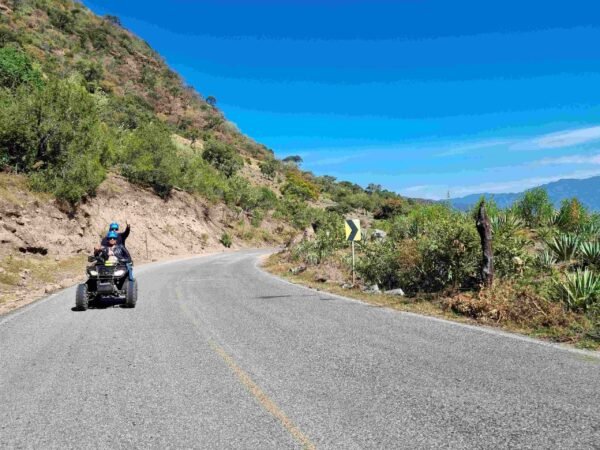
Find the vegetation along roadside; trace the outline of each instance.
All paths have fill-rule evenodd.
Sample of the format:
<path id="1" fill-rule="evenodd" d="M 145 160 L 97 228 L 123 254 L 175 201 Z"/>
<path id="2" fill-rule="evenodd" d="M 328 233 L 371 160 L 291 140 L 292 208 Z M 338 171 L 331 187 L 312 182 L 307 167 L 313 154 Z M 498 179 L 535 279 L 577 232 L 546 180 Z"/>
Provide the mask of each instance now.
<path id="1" fill-rule="evenodd" d="M 495 276 L 492 286 L 484 286 L 481 279 L 482 250 L 476 227 L 477 207 L 466 213 L 454 210 L 445 204 L 418 204 L 371 222 L 362 241 L 356 243 L 357 285 L 351 286 L 351 255 L 348 243 L 344 241 L 342 216 L 330 216 L 326 222 L 316 223 L 316 231 L 268 260 L 264 267 L 273 273 L 302 284 L 387 307 L 492 326 L 552 341 L 573 344 L 581 348 L 600 349 L 600 277 L 598 273 L 600 258 L 600 216 L 588 212 L 577 199 L 566 200 L 558 211 L 553 208 L 544 190 L 531 190 L 509 209 L 498 209 L 492 201 L 486 203 L 492 229 Z"/>

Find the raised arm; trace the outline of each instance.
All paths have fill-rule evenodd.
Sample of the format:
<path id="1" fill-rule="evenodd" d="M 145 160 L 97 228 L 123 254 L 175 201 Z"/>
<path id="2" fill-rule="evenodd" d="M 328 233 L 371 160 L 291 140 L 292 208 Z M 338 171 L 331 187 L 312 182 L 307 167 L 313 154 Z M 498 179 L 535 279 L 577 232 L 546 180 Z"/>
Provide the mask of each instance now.
<path id="1" fill-rule="evenodd" d="M 121 239 L 124 246 L 126 240 L 130 233 L 130 226 L 131 225 L 127 224 L 125 229 L 121 234 Z"/>

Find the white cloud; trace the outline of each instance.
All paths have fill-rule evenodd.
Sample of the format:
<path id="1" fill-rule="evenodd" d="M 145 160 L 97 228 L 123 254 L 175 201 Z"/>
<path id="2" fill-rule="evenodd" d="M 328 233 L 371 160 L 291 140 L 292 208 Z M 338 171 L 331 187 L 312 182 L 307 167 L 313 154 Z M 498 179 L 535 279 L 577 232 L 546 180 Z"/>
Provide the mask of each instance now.
<path id="1" fill-rule="evenodd" d="M 546 158 L 532 162 L 531 165 L 536 166 L 564 165 L 600 165 L 600 152 L 595 154 L 587 155 L 580 154 L 576 155 L 569 155 L 560 157 L 552 158 Z"/>
<path id="2" fill-rule="evenodd" d="M 461 145 L 450 146 L 447 150 L 441 152 L 432 156 L 439 157 L 443 157 L 461 155 L 475 150 L 479 150 L 497 147 L 500 146 L 512 144 L 515 140 L 497 139 L 493 140 L 487 140 Z"/>
<path id="3" fill-rule="evenodd" d="M 594 126 L 572 130 L 568 130 L 547 134 L 537 137 L 519 142 L 512 146 L 511 149 L 516 150 L 534 150 L 553 149 L 570 147 L 600 140 L 600 126 Z"/>
<path id="4" fill-rule="evenodd" d="M 330 166 L 339 164 L 366 156 L 366 153 L 361 153 L 357 154 L 348 154 L 337 157 L 323 158 L 312 161 L 308 161 L 307 165 L 311 167 Z"/>

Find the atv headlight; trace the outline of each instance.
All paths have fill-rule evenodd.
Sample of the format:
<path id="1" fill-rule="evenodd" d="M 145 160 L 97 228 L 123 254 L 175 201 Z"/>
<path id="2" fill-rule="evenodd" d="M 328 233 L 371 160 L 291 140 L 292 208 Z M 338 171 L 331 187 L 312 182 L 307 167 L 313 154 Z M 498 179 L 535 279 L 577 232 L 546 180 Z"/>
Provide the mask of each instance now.
<path id="1" fill-rule="evenodd" d="M 126 271 L 123 269 L 119 269 L 114 272 L 114 276 L 117 277 L 123 276 L 124 275 Z"/>
<path id="2" fill-rule="evenodd" d="M 88 270 L 89 275 L 94 276 L 98 276 L 98 272 L 95 270 L 89 269 L 91 270 Z"/>

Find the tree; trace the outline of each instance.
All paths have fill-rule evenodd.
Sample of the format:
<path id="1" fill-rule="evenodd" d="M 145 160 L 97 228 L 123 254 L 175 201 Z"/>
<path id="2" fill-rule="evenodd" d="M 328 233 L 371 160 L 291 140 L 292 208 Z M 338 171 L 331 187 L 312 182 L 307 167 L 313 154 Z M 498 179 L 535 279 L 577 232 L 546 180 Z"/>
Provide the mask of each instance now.
<path id="1" fill-rule="evenodd" d="M 565 199 L 562 201 L 560 210 L 558 214 L 557 221 L 559 227 L 562 231 L 571 232 L 575 231 L 582 225 L 588 221 L 589 215 L 586 209 L 576 197 L 571 199 Z"/>
<path id="2" fill-rule="evenodd" d="M 515 204 L 515 210 L 518 214 L 526 223 L 529 227 L 534 228 L 540 225 L 551 216 L 554 210 L 547 193 L 545 189 L 541 188 L 535 188 L 526 192 L 522 199 Z"/>
<path id="3" fill-rule="evenodd" d="M 379 184 L 370 183 L 367 187 L 366 190 L 367 193 L 371 195 L 379 193 L 382 191 L 382 186 Z"/>
<path id="4" fill-rule="evenodd" d="M 206 143 L 206 145 L 202 155 L 203 159 L 210 163 L 214 167 L 222 173 L 228 178 L 231 178 L 237 171 L 243 167 L 243 160 L 236 152 L 232 146 L 221 141 L 211 140 Z"/>
<path id="5" fill-rule="evenodd" d="M 120 27 L 122 25 L 119 17 L 115 15 L 106 14 L 104 17 L 105 20 L 113 24 Z"/>
<path id="6" fill-rule="evenodd" d="M 303 162 L 303 159 L 298 155 L 291 155 L 286 157 L 281 160 L 285 163 L 289 163 L 300 166 L 299 165 Z"/>
<path id="7" fill-rule="evenodd" d="M 216 107 L 217 101 L 217 99 L 213 96 L 211 95 L 206 98 L 206 103 L 210 105 L 212 108 Z"/>

